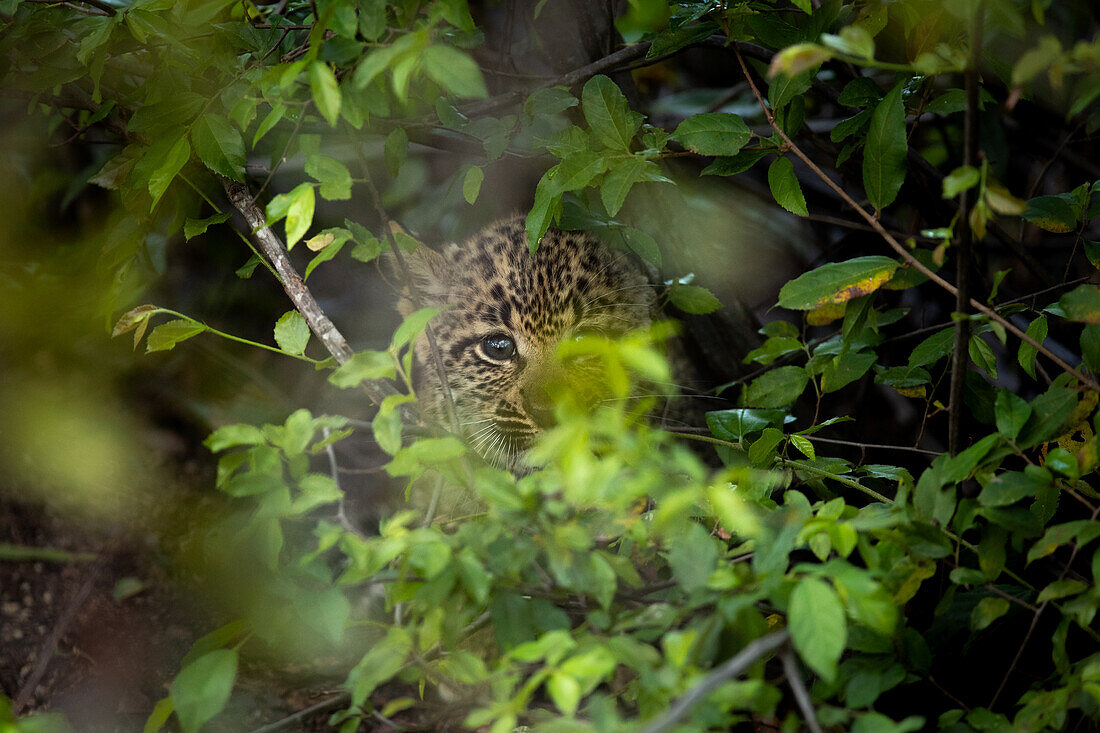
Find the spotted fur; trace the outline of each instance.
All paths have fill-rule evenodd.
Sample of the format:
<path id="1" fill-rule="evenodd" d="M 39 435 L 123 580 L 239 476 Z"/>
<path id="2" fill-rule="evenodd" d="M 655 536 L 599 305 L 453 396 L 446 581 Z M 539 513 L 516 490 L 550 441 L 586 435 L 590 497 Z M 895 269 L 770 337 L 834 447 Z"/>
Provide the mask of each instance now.
<path id="1" fill-rule="evenodd" d="M 589 333 L 612 336 L 648 326 L 656 313 L 656 295 L 647 278 L 626 254 L 610 250 L 588 233 L 549 230 L 535 253 L 529 252 L 523 217 L 515 216 L 487 227 L 462 245 L 447 245 L 440 254 L 423 246 L 404 258 L 418 297 L 405 287 L 397 307 L 406 316 L 420 304 L 443 309 L 431 322 L 452 397 L 459 429 L 478 453 L 502 467 L 515 468 L 537 433 L 552 423 L 551 389 L 554 384 L 573 384 L 584 366 L 563 366 L 556 354 L 561 341 Z M 440 424 L 448 424 L 446 400 L 426 337 L 415 345 L 414 383 L 424 415 Z M 504 359 L 509 342 L 514 345 L 515 353 Z"/>

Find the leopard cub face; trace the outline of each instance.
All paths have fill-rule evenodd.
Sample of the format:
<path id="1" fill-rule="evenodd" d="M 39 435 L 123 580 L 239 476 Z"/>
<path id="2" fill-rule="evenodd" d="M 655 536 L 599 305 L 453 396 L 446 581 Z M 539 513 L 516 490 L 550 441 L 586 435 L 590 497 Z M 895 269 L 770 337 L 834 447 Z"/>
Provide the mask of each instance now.
<path id="1" fill-rule="evenodd" d="M 440 254 L 423 246 L 404 259 L 421 304 L 442 309 L 431 322 L 461 432 L 473 448 L 493 464 L 512 470 L 521 465 L 521 454 L 553 419 L 552 396 L 557 386 L 582 384 L 586 365 L 564 363 L 557 357 L 561 341 L 593 334 L 612 337 L 650 325 L 656 309 L 656 295 L 646 276 L 622 253 L 612 251 L 589 234 L 549 230 L 535 253 L 529 253 L 523 218 L 518 216 L 489 225 L 462 245 L 450 244 Z M 416 343 L 413 380 L 424 416 L 442 425 L 448 425 L 447 401 L 426 336 Z M 417 308 L 406 284 L 397 306 L 404 316 Z"/>

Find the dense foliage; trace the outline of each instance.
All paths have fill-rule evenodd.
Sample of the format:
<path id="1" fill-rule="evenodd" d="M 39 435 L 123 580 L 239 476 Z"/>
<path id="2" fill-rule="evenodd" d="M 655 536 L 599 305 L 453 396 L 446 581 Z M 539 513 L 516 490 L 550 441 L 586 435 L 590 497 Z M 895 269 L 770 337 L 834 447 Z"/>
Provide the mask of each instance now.
<path id="1" fill-rule="evenodd" d="M 292 0 L 272 4 L 101 0 L 60 3 L 1 1 L 4 87 L 50 136 L 91 156 L 77 178 L 50 183 L 27 161 L 27 181 L 74 200 L 93 185 L 113 192 L 99 231 L 63 252 L 103 294 L 98 315 L 155 353 L 195 337 L 251 340 L 210 327 L 175 303 L 136 307 L 165 269 L 165 247 L 234 230 L 253 255 L 237 273 L 255 287 L 271 270 L 295 305 L 274 324 L 274 350 L 328 372 L 333 391 L 365 389 L 379 407 L 370 424 L 296 408 L 281 424 L 223 424 L 208 437 L 227 513 L 206 529 L 200 563 L 235 620 L 196 642 L 145 729 L 200 730 L 227 706 L 243 658 L 311 660 L 328 654 L 345 690 L 331 724 L 345 731 L 397 721 L 414 728 L 448 720 L 491 731 L 721 730 L 768 721 L 860 731 L 1058 729 L 1100 719 L 1100 583 L 1097 376 L 1100 371 L 1100 289 L 1087 281 L 1100 265 L 1100 184 L 1087 157 L 1100 120 L 1100 39 L 1090 3 L 995 1 L 632 0 L 603 32 L 610 54 L 562 73 L 487 73 L 502 15 L 551 13 L 546 1 L 469 7 L 466 0 Z M 706 414 L 706 433 L 663 431 L 644 418 L 649 402 L 629 399 L 635 380 L 669 381 L 658 332 L 570 345 L 601 362 L 615 399 L 592 411 L 561 403 L 558 423 L 532 452 L 537 470 L 520 478 L 486 465 L 456 437 L 414 429 L 408 350 L 434 312 L 421 309 L 400 325 L 386 348 L 353 353 L 275 247 L 311 250 L 304 276 L 419 244 L 390 218 L 453 234 L 507 159 L 541 166 L 526 225 L 532 243 L 552 225 L 591 230 L 656 265 L 695 245 L 672 237 L 636 197 L 689 196 L 698 176 L 762 182 L 776 202 L 767 217 L 804 217 L 828 252 L 780 289 L 758 348 L 743 356 L 752 371 L 722 391 L 735 406 Z M 408 504 L 372 532 L 349 521 L 332 445 L 367 432 L 390 457 L 385 472 L 407 488 Z M 682 272 L 667 272 L 666 300 L 688 314 L 710 313 L 720 303 Z M 55 276 L 29 252 L 4 264 L 6 289 L 30 293 Z M 702 49 L 720 88 L 682 81 L 693 101 L 668 102 Z M 338 226 L 318 227 L 351 198 L 364 204 Z"/>

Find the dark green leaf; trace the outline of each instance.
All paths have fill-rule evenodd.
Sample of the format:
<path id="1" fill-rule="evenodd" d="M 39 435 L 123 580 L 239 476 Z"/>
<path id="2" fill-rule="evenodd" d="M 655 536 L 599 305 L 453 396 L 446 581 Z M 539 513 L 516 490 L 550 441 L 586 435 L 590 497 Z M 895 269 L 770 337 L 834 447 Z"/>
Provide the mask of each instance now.
<path id="1" fill-rule="evenodd" d="M 805 198 L 793 168 L 793 164 L 790 158 L 783 156 L 773 161 L 768 170 L 768 181 L 771 192 L 777 203 L 788 211 L 799 216 L 808 216 L 808 211 Z"/>
<path id="2" fill-rule="evenodd" d="M 1005 472 L 998 475 L 984 486 L 979 496 L 979 502 L 984 506 L 1006 506 L 1022 499 L 1030 497 L 1034 498 L 1043 484 L 1023 472 Z"/>
<path id="3" fill-rule="evenodd" d="M 877 210 L 881 210 L 893 202 L 906 176 L 908 146 L 906 137 L 905 112 L 902 96 L 904 83 L 899 83 L 888 93 L 876 107 L 869 126 L 864 149 L 863 179 L 866 192 L 871 203 Z"/>
<path id="4" fill-rule="evenodd" d="M 719 157 L 701 171 L 700 175 L 712 175 L 727 176 L 739 174 L 751 168 L 757 162 L 773 151 L 763 149 L 753 149 L 749 150 L 743 150 L 733 157 Z"/>
<path id="5" fill-rule="evenodd" d="M 908 362 L 911 367 L 924 366 L 936 363 L 951 352 L 954 338 L 955 328 L 946 328 L 928 337 L 915 347 L 911 354 Z"/>
<path id="6" fill-rule="evenodd" d="M 1036 375 L 1035 370 L 1035 360 L 1038 352 L 1036 348 L 1026 342 L 1022 342 L 1019 347 L 1018 362 L 1025 372 L 1034 379 Z M 1026 334 L 1041 345 L 1047 336 L 1048 326 L 1046 317 L 1041 315 L 1030 323 L 1026 330 Z"/>
<path id="7" fill-rule="evenodd" d="M 1018 436 L 1031 414 L 1032 410 L 1031 406 L 1022 398 L 1002 388 L 998 393 L 995 405 L 995 417 L 998 432 L 1009 440 L 1013 440 Z"/>
<path id="8" fill-rule="evenodd" d="M 708 289 L 698 286 L 675 283 L 668 291 L 670 301 L 679 309 L 689 314 L 703 314 L 710 313 L 722 307 L 721 303 Z"/>
<path id="9" fill-rule="evenodd" d="M 707 424 L 713 435 L 719 439 L 735 442 L 767 427 L 780 426 L 795 419 L 782 410 L 740 409 L 706 412 L 706 418 Z"/>
<path id="10" fill-rule="evenodd" d="M 777 368 L 758 377 L 744 389 L 744 401 L 751 406 L 766 408 L 777 408 L 787 406 L 801 395 L 808 383 L 809 376 L 804 368 L 799 366 L 785 366 Z"/>
<path id="11" fill-rule="evenodd" d="M 148 189 L 152 199 L 150 210 L 152 210 L 173 180 L 190 158 L 191 148 L 186 138 L 181 137 L 168 151 L 162 163 L 152 173 L 149 178 Z"/>
<path id="12" fill-rule="evenodd" d="M 1028 200 L 1027 208 L 1021 216 L 1022 219 L 1050 232 L 1061 233 L 1073 232 L 1077 225 L 1078 217 L 1072 205 L 1063 196 L 1041 196 Z"/>
<path id="13" fill-rule="evenodd" d="M 191 134 L 195 152 L 202 161 L 212 170 L 221 175 L 244 182 L 245 149 L 239 130 L 223 117 L 209 113 L 201 116 L 192 126 Z"/>
<path id="14" fill-rule="evenodd" d="M 1063 295 L 1058 302 L 1065 316 L 1068 320 L 1093 324 L 1100 324 L 1100 289 L 1095 285 L 1085 283 Z"/>
<path id="15" fill-rule="evenodd" d="M 616 84 L 608 76 L 598 75 L 586 82 L 582 92 L 582 107 L 584 116 L 592 132 L 601 143 L 609 148 L 621 151 L 628 150 L 631 142 L 642 121 L 642 116 L 632 110 Z"/>
<path id="16" fill-rule="evenodd" d="M 736 155 L 749 140 L 752 134 L 748 127 L 740 116 L 728 113 L 699 113 L 689 117 L 679 124 L 672 137 L 690 150 L 701 155 L 728 156 Z"/>
<path id="17" fill-rule="evenodd" d="M 837 391 L 847 385 L 863 376 L 875 362 L 877 357 L 874 352 L 866 351 L 855 352 L 847 350 L 834 359 L 829 361 L 822 372 L 821 388 L 824 393 Z"/>
<path id="18" fill-rule="evenodd" d="M 189 218 L 185 220 L 183 231 L 185 236 L 185 241 L 189 241 L 193 237 L 201 235 L 207 230 L 209 226 L 223 223 L 229 219 L 231 215 L 228 213 L 220 213 L 207 218 L 198 220 Z"/>

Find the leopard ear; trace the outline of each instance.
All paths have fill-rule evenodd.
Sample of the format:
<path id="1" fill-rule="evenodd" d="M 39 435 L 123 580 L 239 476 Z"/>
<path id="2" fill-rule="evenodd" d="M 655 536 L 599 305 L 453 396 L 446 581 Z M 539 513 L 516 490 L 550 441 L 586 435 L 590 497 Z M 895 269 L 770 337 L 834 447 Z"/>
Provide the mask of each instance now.
<path id="1" fill-rule="evenodd" d="M 382 258 L 387 271 L 400 286 L 397 309 L 405 317 L 417 309 L 417 299 L 422 306 L 440 307 L 446 304 L 451 290 L 451 278 L 452 268 L 448 267 L 446 256 L 436 252 L 424 245 L 420 245 L 412 252 L 401 252 L 400 257 L 392 251 L 383 252 Z"/>

